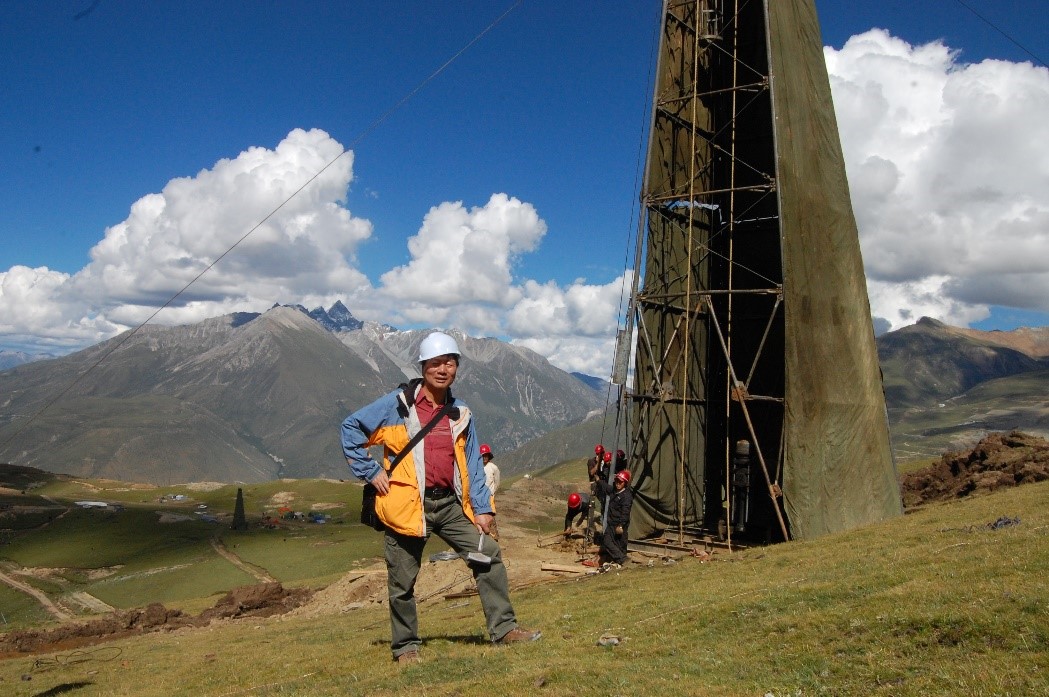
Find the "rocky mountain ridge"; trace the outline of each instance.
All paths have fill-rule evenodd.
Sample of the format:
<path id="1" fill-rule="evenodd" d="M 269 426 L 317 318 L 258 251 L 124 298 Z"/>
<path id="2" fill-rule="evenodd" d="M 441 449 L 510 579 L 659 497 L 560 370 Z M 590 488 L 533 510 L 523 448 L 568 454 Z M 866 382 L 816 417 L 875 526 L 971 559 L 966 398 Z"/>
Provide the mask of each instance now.
<path id="1" fill-rule="evenodd" d="M 322 315 L 297 307 L 277 306 L 263 314 L 239 313 L 180 327 L 145 326 L 66 357 L 22 365 L 0 374 L 0 461 L 68 474 L 157 483 L 196 481 L 261 481 L 287 477 L 346 477 L 348 472 L 338 442 L 338 425 L 346 415 L 416 374 L 415 361 L 419 343 L 428 331 L 399 332 L 388 327 L 359 324 L 340 302 Z M 543 433 L 583 419 L 602 399 L 593 390 L 531 351 L 491 339 L 473 339 L 453 330 L 465 357 L 454 392 L 465 397 L 478 418 L 478 435 L 499 452 L 509 450 Z"/>
<path id="2" fill-rule="evenodd" d="M 161 483 L 196 480 L 256 481 L 287 477 L 346 477 L 335 428 L 346 414 L 416 374 L 417 345 L 429 330 L 399 331 L 387 325 L 358 321 L 341 302 L 328 309 L 278 305 L 266 313 L 238 313 L 182 327 L 145 327 L 64 358 L 26 364 L 0 373 L 0 460 L 59 472 Z M 1020 429 L 1049 436 L 1049 328 L 1026 328 L 1008 332 L 961 329 L 924 317 L 917 323 L 877 338 L 895 450 L 902 459 L 936 454 L 946 447 L 966 447 L 993 430 Z M 593 416 L 603 408 L 607 382 L 561 372 L 536 353 L 491 339 L 475 339 L 452 330 L 465 354 L 456 390 L 477 413 L 481 439 L 490 443 L 509 472 L 525 472 L 569 458 L 588 456 L 596 440 L 613 442 L 611 417 Z"/>
<path id="3" fill-rule="evenodd" d="M 884 376 L 886 395 L 890 410 L 940 402 L 957 396 L 986 381 L 1049 368 L 1049 328 L 1016 330 L 1012 332 L 990 332 L 952 327 L 931 318 L 923 317 L 915 324 L 883 335 L 877 339 L 878 354 Z"/>
<path id="4" fill-rule="evenodd" d="M 894 450 L 899 460 L 919 459 L 937 456 L 944 451 L 968 448 L 991 432 L 1019 430 L 1043 437 L 1049 436 L 1049 328 L 1023 328 L 1011 331 L 983 331 L 953 327 L 924 316 L 915 324 L 877 338 Z"/>
<path id="5" fill-rule="evenodd" d="M 30 354 L 20 351 L 0 349 L 0 371 L 5 370 L 20 365 L 40 360 L 44 360 L 55 357 L 50 354 Z"/>

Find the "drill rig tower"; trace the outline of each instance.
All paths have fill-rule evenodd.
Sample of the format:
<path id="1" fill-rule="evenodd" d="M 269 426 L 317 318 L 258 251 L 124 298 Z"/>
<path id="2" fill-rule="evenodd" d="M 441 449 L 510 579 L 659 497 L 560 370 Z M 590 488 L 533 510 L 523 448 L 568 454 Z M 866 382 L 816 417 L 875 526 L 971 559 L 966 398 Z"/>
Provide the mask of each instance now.
<path id="1" fill-rule="evenodd" d="M 637 248 L 636 274 L 625 334 L 635 337 L 634 380 L 628 395 L 630 458 L 635 490 L 631 536 L 714 534 L 731 539 L 764 541 L 811 538 L 902 513 L 861 257 L 815 8 L 812 0 L 665 0 Z"/>

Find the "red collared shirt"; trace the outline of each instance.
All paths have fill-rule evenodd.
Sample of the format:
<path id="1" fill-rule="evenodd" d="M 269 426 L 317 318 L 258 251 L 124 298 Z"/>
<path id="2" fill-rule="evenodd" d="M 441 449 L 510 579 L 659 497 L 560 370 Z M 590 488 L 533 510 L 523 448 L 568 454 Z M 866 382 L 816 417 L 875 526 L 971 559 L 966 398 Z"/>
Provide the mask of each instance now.
<path id="1" fill-rule="evenodd" d="M 446 414 L 423 439 L 425 463 L 425 487 L 440 487 L 453 488 L 453 474 L 455 465 L 454 446 L 449 418 Z M 421 426 L 426 426 L 443 405 L 434 405 L 421 391 L 415 403 L 418 418 Z"/>

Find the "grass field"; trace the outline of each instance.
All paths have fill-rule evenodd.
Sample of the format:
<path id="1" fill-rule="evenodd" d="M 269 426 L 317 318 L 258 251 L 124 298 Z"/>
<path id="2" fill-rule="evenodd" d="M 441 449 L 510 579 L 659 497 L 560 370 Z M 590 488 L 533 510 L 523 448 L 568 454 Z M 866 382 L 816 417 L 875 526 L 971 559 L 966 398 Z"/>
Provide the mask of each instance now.
<path id="1" fill-rule="evenodd" d="M 11 629 L 40 624 L 50 619 L 50 615 L 44 610 L 36 600 L 21 592 L 0 584 L 0 632 L 5 632 Z"/>
<path id="2" fill-rule="evenodd" d="M 283 582 L 300 582 L 342 575 L 354 560 L 377 558 L 383 555 L 382 537 L 369 528 L 358 525 L 341 525 L 337 523 L 306 531 L 265 530 L 243 533 L 223 530 L 222 536 L 226 546 L 247 562 L 263 568 Z"/>
<path id="3" fill-rule="evenodd" d="M 705 563 L 689 558 L 522 590 L 513 597 L 519 619 L 545 632 L 538 643 L 506 649 L 487 644 L 477 600 L 431 601 L 421 608 L 424 662 L 403 669 L 389 663 L 387 612 L 381 606 L 311 619 L 246 620 L 171 634 L 146 635 L 75 652 L 0 661 L 0 685 L 6 694 L 151 695 L 466 695 L 470 694 L 679 695 L 1048 695 L 1049 687 L 1049 482 L 923 508 L 906 516 L 822 539 L 749 549 Z M 603 634 L 619 637 L 617 646 L 597 646 Z M 1018 524 L 992 527 L 1002 517 L 1019 520 Z"/>
<path id="4" fill-rule="evenodd" d="M 355 523 L 359 516 L 360 488 L 349 483 L 320 480 L 288 480 L 241 486 L 250 526 L 248 531 L 230 531 L 228 522 L 236 500 L 237 486 L 223 486 L 211 489 L 185 486 L 139 487 L 117 482 L 56 478 L 34 488 L 25 496 L 7 496 L 8 505 L 49 506 L 47 511 L 31 510 L 4 521 L 0 559 L 12 570 L 22 567 L 50 569 L 48 576 L 18 576 L 20 580 L 58 600 L 74 592 L 86 592 L 119 609 L 141 607 L 153 601 L 195 612 L 213 603 L 216 595 L 236 586 L 258 582 L 254 576 L 219 555 L 212 543 L 216 539 L 239 558 L 287 584 L 319 586 L 332 582 L 354 566 L 382 555 L 381 536 Z M 8 627 L 30 626 L 49 619 L 27 595 L 3 587 Z M 305 513 L 320 511 L 329 517 L 324 525 L 300 521 L 283 521 L 276 530 L 258 525 L 264 516 L 276 516 L 282 506 Z M 102 500 L 122 505 L 122 509 L 82 509 L 72 503 L 79 500 Z M 219 517 L 223 523 L 205 522 L 197 512 Z M 175 522 L 164 522 L 173 515 Z"/>

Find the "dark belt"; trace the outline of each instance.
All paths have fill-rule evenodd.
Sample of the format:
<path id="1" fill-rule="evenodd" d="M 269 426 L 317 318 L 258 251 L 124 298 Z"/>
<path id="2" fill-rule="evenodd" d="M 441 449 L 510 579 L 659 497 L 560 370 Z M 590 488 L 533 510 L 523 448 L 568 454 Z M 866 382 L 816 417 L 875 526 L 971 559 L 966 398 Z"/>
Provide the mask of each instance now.
<path id="1" fill-rule="evenodd" d="M 454 495 L 454 491 L 452 489 L 445 487 L 427 487 L 425 490 L 425 498 L 435 500 L 446 498 Z"/>

